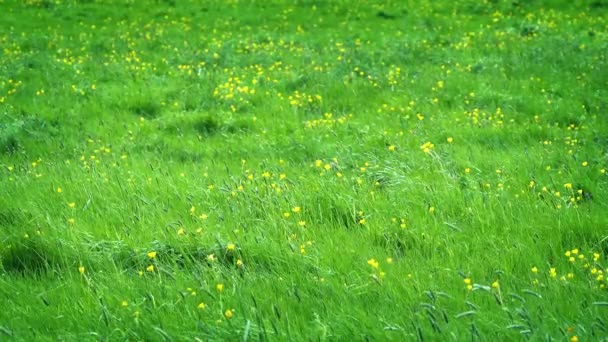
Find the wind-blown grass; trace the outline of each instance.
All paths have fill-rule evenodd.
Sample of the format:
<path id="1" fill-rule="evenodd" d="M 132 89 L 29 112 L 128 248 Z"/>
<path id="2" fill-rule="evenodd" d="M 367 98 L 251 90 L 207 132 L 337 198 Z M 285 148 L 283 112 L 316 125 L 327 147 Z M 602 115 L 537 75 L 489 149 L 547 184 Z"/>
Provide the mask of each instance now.
<path id="1" fill-rule="evenodd" d="M 561 1 L 251 1 L 32 1 L 1 1 L 0 118 L 0 333 L 1 340 L 193 340 L 337 340 L 356 339 L 391 340 L 536 339 L 601 340 L 607 336 L 608 209 L 606 205 L 608 153 L 606 52 L 607 18 L 603 2 Z"/>

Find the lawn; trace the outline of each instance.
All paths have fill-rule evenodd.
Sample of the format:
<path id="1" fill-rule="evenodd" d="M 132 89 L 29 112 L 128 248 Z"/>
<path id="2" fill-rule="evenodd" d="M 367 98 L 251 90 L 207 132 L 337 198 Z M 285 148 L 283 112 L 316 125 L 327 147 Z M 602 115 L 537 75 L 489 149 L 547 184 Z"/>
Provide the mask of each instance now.
<path id="1" fill-rule="evenodd" d="M 401 0 L 268 0 L 145 1 L 0 0 L 0 310 L 0 341 L 52 340 L 356 340 L 499 340 L 607 341 L 608 322 L 608 1 Z"/>

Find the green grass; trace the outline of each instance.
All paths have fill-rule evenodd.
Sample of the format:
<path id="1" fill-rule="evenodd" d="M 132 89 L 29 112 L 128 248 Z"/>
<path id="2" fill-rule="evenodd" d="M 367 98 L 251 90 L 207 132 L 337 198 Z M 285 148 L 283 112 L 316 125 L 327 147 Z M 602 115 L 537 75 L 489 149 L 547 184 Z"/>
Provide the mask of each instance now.
<path id="1" fill-rule="evenodd" d="M 0 340 L 478 340 L 605 340 L 608 335 L 608 175 L 608 64 L 608 19 L 605 1 L 252 1 L 4 1 L 0 8 L 0 146 Z"/>

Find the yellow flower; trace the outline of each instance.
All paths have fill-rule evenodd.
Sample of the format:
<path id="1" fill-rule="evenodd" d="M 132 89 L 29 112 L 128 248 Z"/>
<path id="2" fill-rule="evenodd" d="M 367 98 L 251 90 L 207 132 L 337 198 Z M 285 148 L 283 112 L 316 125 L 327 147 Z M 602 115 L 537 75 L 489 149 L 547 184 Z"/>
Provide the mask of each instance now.
<path id="1" fill-rule="evenodd" d="M 156 257 L 157 253 L 156 251 L 150 251 L 152 252 L 148 252 L 147 255 L 150 259 L 154 259 Z"/>
<path id="2" fill-rule="evenodd" d="M 71 208 L 74 208 L 76 204 L 75 202 L 71 202 L 69 204 L 68 202 L 68 206 Z"/>
<path id="3" fill-rule="evenodd" d="M 434 144 L 430 142 L 427 142 L 420 146 L 424 153 L 430 153 L 433 148 L 434 148 Z"/>
<path id="4" fill-rule="evenodd" d="M 499 281 L 497 280 L 494 282 L 493 282 L 491 286 L 493 287 L 491 288 L 498 289 L 500 286 Z"/>
<path id="5" fill-rule="evenodd" d="M 244 264 L 243 263 L 241 259 L 237 259 L 236 264 L 237 267 L 243 267 Z"/>
<path id="6" fill-rule="evenodd" d="M 299 220 L 298 225 L 304 227 L 306 224 L 306 222 L 304 221 L 300 221 Z"/>
<path id="7" fill-rule="evenodd" d="M 129 305 L 127 300 L 123 300 L 121 303 L 121 306 L 126 307 Z"/>
<path id="8" fill-rule="evenodd" d="M 78 270 L 80 274 L 84 274 L 85 272 L 85 268 L 84 266 L 80 266 L 78 269 Z"/>
<path id="9" fill-rule="evenodd" d="M 447 140 L 448 143 L 452 143 L 453 142 L 453 138 L 452 137 L 448 137 Z"/>
<path id="10" fill-rule="evenodd" d="M 570 337 L 570 342 L 578 342 L 579 339 L 578 338 L 576 335 Z"/>
<path id="11" fill-rule="evenodd" d="M 206 308 L 206 304 L 202 302 L 198 304 L 197 308 L 200 310 L 202 310 Z"/>
<path id="12" fill-rule="evenodd" d="M 465 170 L 465 174 L 469 174 L 471 170 L 469 169 L 471 168 L 466 167 L 468 168 L 465 168 L 464 172 Z"/>
<path id="13" fill-rule="evenodd" d="M 390 264 L 393 263 L 393 259 L 389 257 L 389 258 L 386 259 L 386 262 Z"/>
<path id="14" fill-rule="evenodd" d="M 228 243 L 226 247 L 228 251 L 233 251 L 235 248 L 235 244 L 231 243 Z"/>
<path id="15" fill-rule="evenodd" d="M 472 282 L 470 278 L 466 278 L 463 280 L 466 285 L 471 285 L 471 281 Z"/>
<path id="16" fill-rule="evenodd" d="M 533 268 L 532 266 L 531 272 L 533 273 L 537 273 L 538 271 L 537 267 L 535 265 Z"/>
<path id="17" fill-rule="evenodd" d="M 374 259 L 372 258 L 367 261 L 368 265 L 372 266 L 373 268 L 378 269 L 379 267 L 379 262 L 378 262 Z"/>
<path id="18" fill-rule="evenodd" d="M 185 231 L 184 228 L 180 228 L 177 232 L 178 235 L 185 235 Z"/>
<path id="19" fill-rule="evenodd" d="M 390 145 L 389 147 L 388 145 L 388 150 L 391 151 L 391 152 L 396 150 L 396 147 L 394 145 Z"/>
<path id="20" fill-rule="evenodd" d="M 297 206 L 295 207 L 291 210 L 295 213 L 299 213 L 301 211 L 301 207 Z"/>
<path id="21" fill-rule="evenodd" d="M 224 289 L 224 285 L 222 283 L 218 283 L 216 286 L 216 290 L 221 293 L 221 291 L 222 293 Z"/>
<path id="22" fill-rule="evenodd" d="M 217 259 L 216 258 L 214 254 L 211 254 L 207 256 L 207 261 L 209 262 L 213 262 Z"/>
<path id="23" fill-rule="evenodd" d="M 58 193 L 62 193 L 62 188 L 61 187 L 57 187 L 56 192 Z"/>
<path id="24" fill-rule="evenodd" d="M 226 319 L 230 319 L 232 318 L 234 314 L 234 310 L 232 309 L 228 309 L 224 312 L 224 317 L 225 315 Z"/>
<path id="25" fill-rule="evenodd" d="M 153 272 L 155 270 L 154 265 L 150 265 L 145 269 L 149 272 Z"/>

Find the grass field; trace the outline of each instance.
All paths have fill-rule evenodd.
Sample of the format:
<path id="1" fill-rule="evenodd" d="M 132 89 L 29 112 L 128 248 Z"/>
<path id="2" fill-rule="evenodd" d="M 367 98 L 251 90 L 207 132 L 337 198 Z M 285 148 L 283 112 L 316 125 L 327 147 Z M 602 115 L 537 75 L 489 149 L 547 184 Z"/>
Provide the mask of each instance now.
<path id="1" fill-rule="evenodd" d="M 607 341 L 608 327 L 608 1 L 402 0 L 373 1 L 319 0 L 96 1 L 0 0 L 0 253 L 0 340 L 430 340 L 508 340 Z"/>

